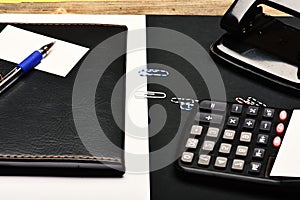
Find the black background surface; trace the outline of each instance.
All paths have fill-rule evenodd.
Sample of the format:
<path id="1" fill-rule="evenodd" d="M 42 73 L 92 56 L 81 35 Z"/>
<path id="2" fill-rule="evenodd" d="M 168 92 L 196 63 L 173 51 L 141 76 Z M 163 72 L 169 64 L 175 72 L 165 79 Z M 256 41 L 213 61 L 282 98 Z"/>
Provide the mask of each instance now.
<path id="1" fill-rule="evenodd" d="M 151 199 L 155 200 L 176 199 L 209 199 L 213 200 L 236 199 L 250 200 L 255 199 L 263 200 L 280 199 L 298 199 L 298 189 L 300 189 L 300 185 L 286 186 L 273 186 L 227 179 L 190 174 L 185 173 L 177 169 L 176 163 L 172 163 L 164 168 L 151 172 Z M 300 108 L 299 93 L 269 82 L 250 74 L 246 74 L 230 65 L 219 61 L 215 60 L 224 82 L 227 96 L 227 101 L 233 102 L 236 96 L 246 97 L 251 96 L 257 98 L 271 107 L 287 108 L 291 109 L 296 108 Z M 198 42 L 208 51 L 211 44 L 217 40 L 224 32 L 219 25 L 220 17 L 210 17 L 196 16 L 192 17 L 182 16 L 147 16 L 147 27 L 162 27 L 172 29 L 178 31 L 187 35 Z M 197 93 L 198 100 L 210 98 L 205 84 L 199 75 L 193 72 L 192 66 L 182 58 L 172 53 L 156 49 L 148 49 L 148 63 L 158 63 L 172 67 L 181 72 L 189 81 Z M 175 135 L 178 128 L 178 119 L 181 115 L 177 105 L 171 103 L 169 98 L 162 100 L 148 100 L 149 108 L 155 104 L 159 104 L 163 106 L 167 112 L 168 116 L 167 122 L 160 132 L 150 138 L 150 151 L 158 150 L 169 143 Z M 153 91 L 163 91 L 167 93 L 167 97 L 174 97 L 174 93 L 160 84 L 148 84 L 148 90 Z M 150 168 L 154 168 L 155 162 L 167 155 L 160 155 L 160 158 L 150 156 Z M 157 117 L 153 112 L 149 119 Z M 147 79 L 156 82 L 152 77 Z M 178 149 L 174 149 L 174 155 Z M 152 129 L 150 124 L 150 134 Z M 146 36 L 151 38 L 151 35 Z"/>

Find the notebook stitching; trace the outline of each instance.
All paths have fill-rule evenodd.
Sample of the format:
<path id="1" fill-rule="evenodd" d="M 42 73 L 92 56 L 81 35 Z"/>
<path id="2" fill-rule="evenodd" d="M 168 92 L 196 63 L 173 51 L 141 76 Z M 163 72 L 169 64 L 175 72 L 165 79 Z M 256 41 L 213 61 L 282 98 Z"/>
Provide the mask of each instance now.
<path id="1" fill-rule="evenodd" d="M 0 155 L 0 159 L 71 159 L 81 159 L 86 160 L 105 161 L 110 161 L 122 163 L 122 160 L 118 158 L 108 157 L 98 157 L 79 155 L 74 156 L 70 155 L 14 155 L 8 154 L 6 155 Z M 16 23 L 7 23 L 10 24 L 16 24 L 35 25 L 48 25 L 53 26 L 60 25 L 69 26 L 73 25 L 78 26 L 101 26 L 106 27 L 104 26 L 125 27 L 121 25 L 104 24 L 90 23 L 30 23 L 22 22 L 18 22 Z M 0 81 L 1 79 L 1 73 L 0 75 Z"/>
<path id="2" fill-rule="evenodd" d="M 14 155 L 9 154 L 5 155 L 0 155 L 0 160 L 1 158 L 6 159 L 82 159 L 100 161 L 112 161 L 122 163 L 121 159 L 117 158 L 109 157 L 96 157 L 92 156 L 74 155 L 75 156 L 69 155 Z"/>

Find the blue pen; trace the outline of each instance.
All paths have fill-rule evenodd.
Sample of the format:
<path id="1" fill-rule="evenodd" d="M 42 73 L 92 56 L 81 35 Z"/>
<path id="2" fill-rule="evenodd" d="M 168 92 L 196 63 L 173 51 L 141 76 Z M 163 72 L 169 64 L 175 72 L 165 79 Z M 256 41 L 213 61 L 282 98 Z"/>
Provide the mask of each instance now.
<path id="1" fill-rule="evenodd" d="M 28 72 L 39 64 L 43 58 L 44 58 L 48 55 L 50 51 L 49 51 L 54 44 L 56 42 L 53 42 L 46 45 L 45 45 L 38 50 L 35 51 L 26 58 L 12 70 L 3 77 L 0 81 L 0 94 L 11 85 L 16 81 L 23 75 Z"/>

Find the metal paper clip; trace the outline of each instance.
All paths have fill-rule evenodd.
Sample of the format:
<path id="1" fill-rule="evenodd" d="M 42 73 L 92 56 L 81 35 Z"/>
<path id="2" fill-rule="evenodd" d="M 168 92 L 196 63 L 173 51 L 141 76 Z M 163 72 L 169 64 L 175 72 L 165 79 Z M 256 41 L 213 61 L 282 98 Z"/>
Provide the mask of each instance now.
<path id="1" fill-rule="evenodd" d="M 194 102 L 197 102 L 198 104 L 199 100 L 195 99 L 185 98 L 177 97 L 173 97 L 171 100 L 172 103 L 179 104 L 181 102 L 189 103 L 194 104 Z"/>
<path id="2" fill-rule="evenodd" d="M 138 75 L 143 76 L 154 76 L 161 77 L 165 77 L 169 75 L 169 72 L 165 70 L 157 69 L 143 69 L 137 72 L 140 74 Z"/>
<path id="3" fill-rule="evenodd" d="M 188 111 L 192 110 L 195 104 L 196 101 L 198 104 L 199 100 L 195 99 L 185 98 L 177 97 L 173 97 L 171 100 L 171 102 L 175 104 L 179 104 L 180 105 L 180 109 L 183 110 Z"/>
<path id="4" fill-rule="evenodd" d="M 245 100 L 245 99 L 241 97 L 238 97 L 234 100 L 237 102 L 241 104 L 253 105 L 257 106 L 261 106 L 266 107 L 267 105 L 250 96 L 246 99 L 248 100 Z"/>
<path id="5" fill-rule="evenodd" d="M 249 101 L 247 101 L 240 97 L 236 97 L 235 100 L 237 102 L 241 104 L 244 104 L 251 105 L 251 102 Z"/>
<path id="6" fill-rule="evenodd" d="M 180 109 L 182 110 L 189 111 L 193 109 L 194 105 L 193 103 L 185 102 L 180 102 Z"/>
<path id="7" fill-rule="evenodd" d="M 251 101 L 251 102 L 255 103 L 256 106 L 260 106 L 267 107 L 267 105 L 260 101 L 255 98 L 254 98 L 250 96 L 247 98 L 247 101 Z"/>
<path id="8" fill-rule="evenodd" d="M 147 91 L 143 92 L 145 91 L 139 91 L 135 92 L 135 97 L 140 99 L 143 98 L 149 98 L 158 99 L 162 99 L 166 98 L 166 94 L 163 92 Z"/>

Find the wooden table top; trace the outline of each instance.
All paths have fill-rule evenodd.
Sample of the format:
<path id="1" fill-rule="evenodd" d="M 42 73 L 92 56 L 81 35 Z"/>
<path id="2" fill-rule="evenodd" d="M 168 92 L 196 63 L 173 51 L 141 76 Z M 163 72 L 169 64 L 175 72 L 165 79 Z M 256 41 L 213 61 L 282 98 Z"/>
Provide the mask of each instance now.
<path id="1" fill-rule="evenodd" d="M 0 13 L 17 13 L 60 14 L 135 14 L 158 15 L 223 15 L 228 8 L 232 4 L 233 0 L 97 0 L 88 2 L 84 1 L 80 2 L 76 1 L 72 2 L 63 2 L 54 2 L 50 0 L 43 2 L 34 2 L 34 0 L 19 0 L 25 3 L 0 3 Z M 267 9 L 269 14 L 280 15 L 284 14 L 271 9 Z M 9 1 L 1 0 L 1 2 L 7 2 Z"/>

